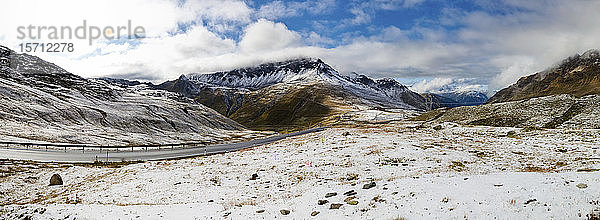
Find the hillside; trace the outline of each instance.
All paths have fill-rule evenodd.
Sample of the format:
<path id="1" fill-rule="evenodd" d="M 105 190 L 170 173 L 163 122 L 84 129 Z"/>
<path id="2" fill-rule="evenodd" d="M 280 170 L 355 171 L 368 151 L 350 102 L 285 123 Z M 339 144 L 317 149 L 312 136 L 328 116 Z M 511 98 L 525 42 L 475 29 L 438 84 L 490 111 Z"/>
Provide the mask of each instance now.
<path id="1" fill-rule="evenodd" d="M 3 66 L 0 75 L 0 138 L 4 140 L 96 144 L 136 144 L 182 142 L 203 140 L 208 141 L 219 141 L 231 139 L 235 133 L 251 133 L 237 123 L 221 115 L 215 111 L 178 94 L 154 89 L 145 84 L 126 86 L 101 80 L 90 80 L 71 74 L 60 67 L 36 57 L 25 54 L 18 54 L 5 47 L 0 47 L 2 59 L 11 64 Z"/>
<path id="2" fill-rule="evenodd" d="M 569 95 L 555 95 L 525 100 L 488 104 L 477 106 L 468 106 L 449 109 L 445 108 L 428 112 L 417 117 L 413 120 L 424 121 L 429 124 L 437 124 L 445 122 L 452 122 L 467 125 L 479 125 L 505 127 L 550 128 L 587 129 L 600 129 L 600 96 L 596 95 L 590 95 L 579 98 Z"/>
<path id="3" fill-rule="evenodd" d="M 495 103 L 522 100 L 530 98 L 562 94 L 569 94 L 578 97 L 594 94 L 600 94 L 600 51 L 596 50 L 589 50 L 583 54 L 570 57 L 564 60 L 561 64 L 556 67 L 519 79 L 518 82 L 500 91 L 490 98 L 488 103 Z"/>

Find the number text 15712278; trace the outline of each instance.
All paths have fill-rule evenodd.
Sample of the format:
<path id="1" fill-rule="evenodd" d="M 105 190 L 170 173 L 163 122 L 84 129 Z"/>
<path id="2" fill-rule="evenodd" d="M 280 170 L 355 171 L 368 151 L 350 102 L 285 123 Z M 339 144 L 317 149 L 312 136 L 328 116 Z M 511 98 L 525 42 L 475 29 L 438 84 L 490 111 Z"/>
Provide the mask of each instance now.
<path id="1" fill-rule="evenodd" d="M 40 52 L 50 52 L 54 53 L 67 52 L 73 52 L 74 50 L 74 44 L 72 43 L 23 43 L 19 45 L 20 47 L 21 53 L 26 52 L 33 52 L 31 53 Z"/>

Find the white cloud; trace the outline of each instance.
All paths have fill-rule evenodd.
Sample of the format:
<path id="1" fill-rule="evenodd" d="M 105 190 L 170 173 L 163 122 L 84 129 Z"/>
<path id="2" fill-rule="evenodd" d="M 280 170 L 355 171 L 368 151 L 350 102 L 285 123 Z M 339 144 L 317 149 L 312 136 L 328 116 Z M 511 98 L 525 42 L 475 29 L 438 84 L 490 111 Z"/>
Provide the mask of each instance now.
<path id="1" fill-rule="evenodd" d="M 322 46 L 332 44 L 336 43 L 334 42 L 336 41 L 330 38 L 324 37 L 315 32 L 310 32 L 306 38 L 305 42 L 313 46 Z"/>
<path id="2" fill-rule="evenodd" d="M 419 93 L 423 93 L 435 91 L 438 91 L 445 86 L 449 85 L 454 82 L 453 79 L 449 78 L 435 78 L 429 81 L 425 80 L 418 82 L 411 86 L 411 90 L 412 90 Z"/>
<path id="3" fill-rule="evenodd" d="M 286 2 L 282 1 L 273 1 L 262 6 L 257 10 L 256 15 L 260 18 L 264 18 L 272 20 L 280 18 L 299 16 L 307 12 L 314 15 L 321 14 L 326 12 L 335 6 L 335 0 L 307 0 L 302 2 L 290 1 Z"/>
<path id="4" fill-rule="evenodd" d="M 477 91 L 483 92 L 487 92 L 487 87 L 483 85 L 477 83 L 476 79 L 460 78 L 441 78 L 437 77 L 429 80 L 425 79 L 421 81 L 417 82 L 410 86 L 410 89 L 416 92 L 421 93 L 435 93 L 454 92 Z"/>
<path id="5" fill-rule="evenodd" d="M 274 1 L 265 5 L 261 6 L 257 13 L 257 16 L 263 18 L 270 19 L 274 19 L 282 17 L 295 16 L 296 16 L 298 12 L 297 11 L 292 9 L 293 8 L 287 8 L 283 2 L 281 1 Z"/>
<path id="6" fill-rule="evenodd" d="M 350 19 L 346 19 L 342 21 L 343 25 L 358 25 L 365 24 L 369 23 L 374 15 L 379 10 L 396 10 L 400 8 L 408 8 L 413 7 L 426 0 L 368 0 L 366 1 L 354 1 L 350 11 L 354 16 L 354 17 Z"/>
<path id="7" fill-rule="evenodd" d="M 277 50 L 289 47 L 299 46 L 301 43 L 301 37 L 298 33 L 291 31 L 282 23 L 276 23 L 262 19 L 250 25 L 246 29 L 242 39 L 239 44 L 241 52 L 252 53 Z"/>

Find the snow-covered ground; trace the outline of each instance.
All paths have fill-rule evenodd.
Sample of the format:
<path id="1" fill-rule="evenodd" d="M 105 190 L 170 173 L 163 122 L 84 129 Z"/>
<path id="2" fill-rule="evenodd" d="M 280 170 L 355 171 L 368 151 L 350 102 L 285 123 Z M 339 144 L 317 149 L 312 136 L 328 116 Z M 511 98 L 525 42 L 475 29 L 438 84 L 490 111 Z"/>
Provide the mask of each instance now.
<path id="1" fill-rule="evenodd" d="M 512 128 L 466 127 L 449 123 L 428 127 L 409 122 L 391 122 L 386 124 L 345 125 L 251 149 L 232 153 L 180 160 L 138 163 L 117 168 L 73 165 L 2 162 L 0 184 L 0 218 L 10 219 L 30 216 L 34 219 L 220 219 L 225 217 L 235 219 L 403 219 L 584 219 L 600 207 L 600 167 L 599 162 L 600 130 L 525 130 Z M 64 186 L 48 186 L 49 180 L 54 173 L 60 174 L 65 182 Z M 343 204 L 339 209 L 331 209 L 334 204 Z"/>

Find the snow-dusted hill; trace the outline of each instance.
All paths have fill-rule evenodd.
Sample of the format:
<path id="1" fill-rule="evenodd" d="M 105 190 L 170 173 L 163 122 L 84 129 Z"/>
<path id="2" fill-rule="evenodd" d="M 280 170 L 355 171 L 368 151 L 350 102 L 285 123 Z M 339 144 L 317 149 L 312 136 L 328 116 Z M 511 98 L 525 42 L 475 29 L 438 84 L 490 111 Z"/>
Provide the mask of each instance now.
<path id="1" fill-rule="evenodd" d="M 196 74 L 182 75 L 179 79 L 161 84 L 159 88 L 179 93 L 196 100 L 239 122 L 252 128 L 277 127 L 288 129 L 300 128 L 330 119 L 346 111 L 358 108 L 397 108 L 419 110 L 429 109 L 423 97 L 392 79 L 373 80 L 363 75 L 354 75 L 348 76 L 342 75 L 321 60 L 305 58 L 273 63 L 262 64 L 254 67 L 243 68 L 225 72 L 219 72 L 207 74 Z"/>
<path id="2" fill-rule="evenodd" d="M 216 141 L 231 138 L 230 133 L 248 132 L 237 123 L 219 114 L 213 110 L 175 93 L 152 89 L 146 84 L 123 86 L 119 83 L 113 83 L 103 80 L 88 80 L 72 74 L 57 66 L 34 56 L 19 54 L 4 47 L 0 47 L 3 60 L 8 61 L 9 65 L 4 65 L 0 74 L 0 140 L 37 141 L 96 144 L 135 144 L 180 142 L 198 140 Z"/>
<path id="3" fill-rule="evenodd" d="M 506 127 L 550 128 L 587 129 L 600 129 L 600 95 L 590 95 L 579 98 L 569 95 L 564 94 L 530 99 L 527 100 L 488 104 L 477 106 L 467 106 L 448 109 L 440 109 L 425 113 L 416 118 L 417 120 L 428 121 L 428 123 L 433 123 L 452 122 L 469 125 L 480 125 Z"/>

